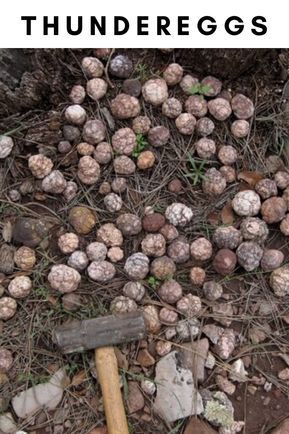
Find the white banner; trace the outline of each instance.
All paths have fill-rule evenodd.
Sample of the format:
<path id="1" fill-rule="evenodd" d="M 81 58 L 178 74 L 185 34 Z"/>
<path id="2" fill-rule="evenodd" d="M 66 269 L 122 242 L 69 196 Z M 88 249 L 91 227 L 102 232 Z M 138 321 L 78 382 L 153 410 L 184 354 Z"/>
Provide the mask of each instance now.
<path id="1" fill-rule="evenodd" d="M 86 0 L 82 1 L 72 0 L 50 0 L 46 2 L 35 0 L 11 0 L 3 5 L 0 17 L 0 47 L 5 48 L 100 48 L 104 47 L 127 48 L 240 48 L 277 48 L 289 47 L 288 19 L 284 3 L 276 3 L 266 0 L 241 1 L 223 0 L 203 0 L 198 2 L 190 0 L 149 0 L 145 1 L 125 0 Z"/>

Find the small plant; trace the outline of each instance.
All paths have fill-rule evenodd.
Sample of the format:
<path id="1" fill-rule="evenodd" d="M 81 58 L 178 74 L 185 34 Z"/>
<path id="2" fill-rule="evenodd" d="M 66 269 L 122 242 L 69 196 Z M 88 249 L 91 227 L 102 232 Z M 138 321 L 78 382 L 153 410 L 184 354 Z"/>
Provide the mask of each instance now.
<path id="1" fill-rule="evenodd" d="M 201 181 L 205 178 L 205 168 L 206 162 L 205 160 L 198 162 L 191 156 L 189 154 L 188 161 L 190 166 L 189 171 L 189 173 L 185 173 L 184 176 L 190 178 L 194 186 L 195 186 Z"/>
<path id="2" fill-rule="evenodd" d="M 141 134 L 137 134 L 136 136 L 136 140 L 137 144 L 133 151 L 132 156 L 134 157 L 138 157 L 143 150 L 148 146 L 148 143 L 144 136 Z"/>
<path id="3" fill-rule="evenodd" d="M 144 81 L 148 79 L 150 75 L 150 71 L 148 65 L 141 63 L 140 62 L 137 66 L 135 71 L 140 79 L 142 80 L 140 81 Z"/>
<path id="4" fill-rule="evenodd" d="M 150 276 L 147 280 L 148 285 L 153 289 L 156 290 L 159 286 L 160 285 L 160 281 L 153 276 Z"/>
<path id="5" fill-rule="evenodd" d="M 34 294 L 39 297 L 45 299 L 46 301 L 49 295 L 49 290 L 47 288 L 43 287 L 36 287 L 34 290 Z"/>
<path id="6" fill-rule="evenodd" d="M 193 95 L 199 95 L 203 96 L 207 94 L 211 89 L 212 88 L 208 85 L 203 84 L 199 83 L 195 83 L 191 88 L 190 93 Z"/>

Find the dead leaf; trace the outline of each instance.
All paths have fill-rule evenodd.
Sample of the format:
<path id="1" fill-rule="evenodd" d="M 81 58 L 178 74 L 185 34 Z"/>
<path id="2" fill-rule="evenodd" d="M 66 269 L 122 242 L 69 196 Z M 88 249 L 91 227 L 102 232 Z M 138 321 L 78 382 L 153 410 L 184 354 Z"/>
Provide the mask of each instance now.
<path id="1" fill-rule="evenodd" d="M 12 234 L 13 230 L 12 225 L 10 221 L 8 221 L 4 223 L 2 231 L 2 236 L 4 241 L 8 243 L 10 243 L 12 239 Z"/>
<path id="2" fill-rule="evenodd" d="M 196 417 L 192 417 L 188 423 L 185 430 L 184 434 L 216 434 L 218 433 L 207 424 L 200 419 Z"/>
<path id="3" fill-rule="evenodd" d="M 243 171 L 238 174 L 238 180 L 244 181 L 252 187 L 254 187 L 259 180 L 263 179 L 263 175 L 260 172 L 256 171 Z"/>
<path id="4" fill-rule="evenodd" d="M 210 225 L 216 226 L 219 225 L 220 221 L 220 213 L 218 212 L 214 212 L 214 211 L 210 213 L 207 217 L 207 219 Z"/>
<path id="5" fill-rule="evenodd" d="M 224 207 L 221 212 L 221 220 L 223 224 L 233 224 L 235 219 L 234 213 L 232 207 L 231 202 L 228 202 Z"/>
<path id="6" fill-rule="evenodd" d="M 77 373 L 77 374 L 73 376 L 71 383 L 71 386 L 78 386 L 82 384 L 82 383 L 86 381 L 87 377 L 86 372 L 85 370 L 82 370 Z"/>

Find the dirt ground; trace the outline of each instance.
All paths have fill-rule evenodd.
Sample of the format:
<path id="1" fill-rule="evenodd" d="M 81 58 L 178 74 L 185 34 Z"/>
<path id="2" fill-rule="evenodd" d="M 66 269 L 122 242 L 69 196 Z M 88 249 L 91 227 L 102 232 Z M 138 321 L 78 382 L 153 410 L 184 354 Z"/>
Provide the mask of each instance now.
<path id="1" fill-rule="evenodd" d="M 101 179 L 91 188 L 81 184 L 77 196 L 69 203 L 56 196 L 42 194 L 36 183 L 34 191 L 15 203 L 9 199 L 8 191 L 33 178 L 27 166 L 27 157 L 43 147 L 45 152 L 66 175 L 67 179 L 74 179 L 77 169 L 77 154 L 75 150 L 65 157 L 54 150 L 62 137 L 63 113 L 69 102 L 69 91 L 73 84 L 86 84 L 80 65 L 83 55 L 91 55 L 91 50 L 40 50 L 25 53 L 33 60 L 24 85 L 6 88 L 7 102 L 1 97 L 5 84 L 0 87 L 0 134 L 9 134 L 15 141 L 16 151 L 8 158 L 0 161 L 0 228 L 2 232 L 20 216 L 47 218 L 54 224 L 50 235 L 37 249 L 37 265 L 29 275 L 33 281 L 33 291 L 27 299 L 19 300 L 17 314 L 8 321 L 0 324 L 0 343 L 14 353 L 14 364 L 8 375 L 9 381 L 0 386 L 0 411 L 13 411 L 9 402 L 18 392 L 44 381 L 60 367 L 66 366 L 70 380 L 60 406 L 64 413 L 41 411 L 32 417 L 20 422 L 22 430 L 36 434 L 56 434 L 55 426 L 61 425 L 63 433 L 87 434 L 91 428 L 105 425 L 105 421 L 99 387 L 93 375 L 92 353 L 62 356 L 52 339 L 52 332 L 55 326 L 69 319 L 90 318 L 108 313 L 110 303 L 128 280 L 123 270 L 124 261 L 117 263 L 117 278 L 105 284 L 94 283 L 84 275 L 78 292 L 82 298 L 81 308 L 76 312 L 64 310 L 60 295 L 50 289 L 46 278 L 52 264 L 62 263 L 64 258 L 57 247 L 57 236 L 64 230 L 70 230 L 67 218 L 70 209 L 77 204 L 84 204 L 97 211 L 98 224 L 113 221 L 114 217 L 103 207 L 103 197 L 97 192 L 101 182 L 113 180 L 114 174 L 110 165 L 102 172 Z M 116 50 L 117 54 L 127 53 L 134 63 L 133 78 L 139 78 L 142 83 L 152 76 L 159 76 L 169 63 L 179 62 L 187 73 L 193 73 L 202 77 L 210 74 L 222 79 L 224 88 L 251 96 L 256 108 L 249 137 L 243 141 L 233 138 L 226 122 L 218 123 L 214 135 L 220 143 L 232 144 L 240 154 L 236 167 L 237 172 L 247 170 L 268 173 L 267 159 L 269 155 L 281 156 L 287 168 L 289 120 L 286 113 L 287 71 L 289 64 L 289 53 L 285 50 L 175 50 L 170 53 L 144 49 L 140 50 Z M 266 434 L 289 414 L 289 384 L 278 379 L 278 372 L 287 366 L 278 353 L 288 353 L 289 326 L 281 318 L 289 314 L 288 295 L 279 301 L 268 287 L 268 275 L 258 269 L 249 273 L 239 268 L 234 276 L 223 278 L 222 283 L 234 309 L 232 329 L 245 336 L 252 325 L 269 324 L 272 329 L 263 343 L 253 345 L 249 342 L 239 344 L 230 360 L 247 357 L 249 377 L 263 375 L 273 386 L 268 393 L 260 386 L 253 396 L 248 391 L 249 382 L 238 384 L 235 394 L 231 397 L 235 410 L 235 420 L 245 420 L 244 434 Z M 189 170 L 188 157 L 193 145 L 192 138 L 179 135 L 172 120 L 163 117 L 160 110 L 142 102 L 142 113 L 150 117 L 154 125 L 167 125 L 171 132 L 170 146 L 156 149 L 157 163 L 152 169 L 127 177 L 128 189 L 122 196 L 124 204 L 121 212 L 131 212 L 143 217 L 146 206 L 162 213 L 169 204 L 180 201 L 190 206 L 194 213 L 193 222 L 182 231 L 190 241 L 198 235 L 209 237 L 222 220 L 221 210 L 240 188 L 240 182 L 232 183 L 221 196 L 213 199 L 203 194 L 200 184 L 193 186 L 190 178 L 185 176 Z M 128 418 L 132 434 L 181 434 L 185 431 L 186 419 L 169 427 L 151 413 L 151 401 L 146 397 L 146 409 Z M 140 366 L 136 361 L 139 344 L 133 343 L 120 348 L 123 358 L 121 372 L 125 395 L 128 380 L 151 374 L 151 370 Z M 90 116 L 104 119 L 103 109 L 121 89 L 122 80 L 111 78 L 113 85 L 100 103 L 85 100 L 83 105 Z M 277 226 L 271 225 L 268 245 L 282 250 L 288 263 L 288 238 L 281 236 Z M 183 265 L 179 263 L 176 275 L 185 292 L 190 291 L 189 270 L 194 263 L 190 261 Z M 141 234 L 124 242 L 125 256 L 140 249 Z M 183 187 L 179 195 L 168 191 L 167 184 L 174 178 L 181 180 Z M 276 308 L 268 315 L 260 315 L 258 308 L 264 300 Z M 7 289 L 10 279 L 22 273 L 17 271 L 8 276 L 1 275 L 2 285 Z M 214 372 L 210 372 L 202 387 L 214 388 Z M 212 316 L 207 308 L 201 319 L 203 325 L 210 321 Z M 145 281 L 149 299 L 156 299 L 154 289 Z M 176 86 L 170 93 L 184 101 L 185 97 Z M 217 276 L 209 263 L 205 268 L 210 279 Z M 81 241 L 84 245 L 96 238 L 92 233 Z M 116 120 L 116 128 L 127 126 L 130 122 Z M 153 354 L 157 336 L 150 338 L 150 348 Z M 218 367 L 226 370 L 226 363 L 219 361 Z M 30 92 L 34 93 L 33 101 L 29 100 Z M 201 291 L 196 288 L 195 293 L 202 297 Z M 31 88 L 26 84 L 31 80 Z"/>

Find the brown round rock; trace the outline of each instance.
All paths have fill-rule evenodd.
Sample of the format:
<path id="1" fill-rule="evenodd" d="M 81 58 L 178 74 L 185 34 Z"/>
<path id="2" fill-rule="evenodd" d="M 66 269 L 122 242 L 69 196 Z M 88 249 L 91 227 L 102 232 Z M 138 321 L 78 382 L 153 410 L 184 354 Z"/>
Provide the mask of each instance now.
<path id="1" fill-rule="evenodd" d="M 157 232 L 164 226 L 165 222 L 165 218 L 162 214 L 158 213 L 155 213 L 147 215 L 142 219 L 142 225 L 144 230 L 148 232 Z"/>
<path id="2" fill-rule="evenodd" d="M 142 86 L 140 80 L 136 79 L 126 79 L 123 83 L 122 89 L 124 93 L 130 95 L 134 97 L 139 97 L 140 93 L 141 95 L 141 90 Z"/>
<path id="3" fill-rule="evenodd" d="M 169 129 L 163 126 L 157 126 L 152 128 L 151 128 L 148 133 L 148 140 L 150 144 L 156 147 L 162 146 L 166 144 L 170 138 L 170 134 Z"/>
<path id="4" fill-rule="evenodd" d="M 286 203 L 284 199 L 280 197 L 272 197 L 264 201 L 261 207 L 261 211 L 262 217 L 265 222 L 269 224 L 280 222 L 285 216 L 287 209 Z"/>
<path id="5" fill-rule="evenodd" d="M 231 103 L 232 109 L 235 115 L 238 119 L 247 119 L 253 116 L 254 112 L 254 105 L 252 101 L 249 98 L 242 94 L 237 94 L 232 98 Z"/>
<path id="6" fill-rule="evenodd" d="M 284 254 L 280 251 L 276 249 L 267 249 L 269 250 L 265 250 L 263 256 L 261 260 L 261 268 L 265 271 L 271 271 L 280 267 L 282 264 L 284 260 Z"/>
<path id="7" fill-rule="evenodd" d="M 222 249 L 217 252 L 213 261 L 213 266 L 216 272 L 222 275 L 230 275 L 234 270 L 236 266 L 237 260 L 236 254 L 231 250 L 227 249 Z"/>
<path id="8" fill-rule="evenodd" d="M 176 266 L 173 260 L 170 258 L 166 256 L 162 256 L 157 258 L 152 261 L 150 269 L 151 274 L 155 277 L 160 280 L 165 280 L 172 277 L 174 274 L 176 270 Z"/>
<path id="9" fill-rule="evenodd" d="M 168 186 L 168 190 L 172 193 L 176 193 L 176 194 L 181 192 L 182 188 L 182 184 L 180 180 L 178 179 L 173 179 L 173 180 L 169 182 Z"/>

